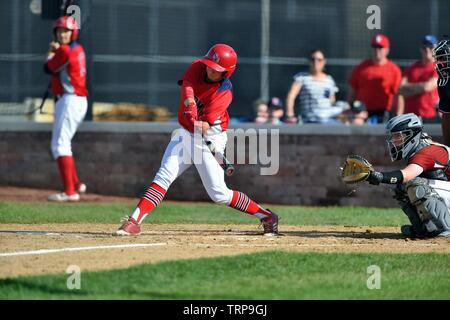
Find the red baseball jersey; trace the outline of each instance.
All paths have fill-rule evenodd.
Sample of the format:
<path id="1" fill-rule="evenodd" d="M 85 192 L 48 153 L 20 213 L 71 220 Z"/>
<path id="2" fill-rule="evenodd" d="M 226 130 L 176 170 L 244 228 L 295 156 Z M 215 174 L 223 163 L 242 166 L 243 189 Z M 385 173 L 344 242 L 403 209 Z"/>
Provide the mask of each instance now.
<path id="1" fill-rule="evenodd" d="M 229 123 L 229 116 L 227 110 L 231 103 L 233 98 L 232 85 L 229 79 L 225 79 L 219 82 L 207 82 L 206 66 L 198 60 L 195 60 L 189 67 L 179 82 L 181 86 L 181 99 L 178 111 L 178 118 L 180 125 L 189 131 L 190 124 L 184 114 L 185 106 L 184 102 L 187 98 L 191 98 L 195 99 L 197 105 L 198 115 L 197 120 L 207 122 L 212 126 L 219 127 L 221 132 L 227 130 Z"/>
<path id="2" fill-rule="evenodd" d="M 74 94 L 78 96 L 87 96 L 86 79 L 86 62 L 84 49 L 81 45 L 74 41 L 68 45 L 66 44 L 61 45 L 56 51 L 54 56 L 46 62 L 45 66 L 46 70 L 52 72 L 52 91 L 54 95 L 62 95 L 66 93 Z"/>
<path id="3" fill-rule="evenodd" d="M 399 67 L 391 61 L 389 59 L 386 64 L 381 65 L 375 64 L 371 59 L 364 61 L 353 70 L 349 83 L 356 93 L 356 99 L 362 101 L 365 105 L 368 111 L 391 111 L 394 95 L 396 94 L 401 82 L 401 71 Z"/>
<path id="4" fill-rule="evenodd" d="M 408 164 L 416 164 L 422 167 L 424 172 L 429 171 L 434 171 L 439 169 L 443 169 L 446 167 L 449 160 L 449 156 L 448 151 L 444 147 L 437 145 L 432 144 L 421 149 L 408 160 Z M 450 180 L 450 170 L 448 167 L 445 172 L 448 179 Z"/>
<path id="5" fill-rule="evenodd" d="M 405 113 L 412 113 L 425 118 L 432 118 L 436 116 L 436 106 L 439 101 L 439 97 L 437 89 L 436 87 L 433 91 L 425 92 L 405 98 Z M 426 82 L 433 78 L 438 78 L 438 76 L 433 63 L 424 64 L 420 61 L 418 61 L 407 68 L 405 72 L 405 76 L 409 83 L 413 83 Z"/>

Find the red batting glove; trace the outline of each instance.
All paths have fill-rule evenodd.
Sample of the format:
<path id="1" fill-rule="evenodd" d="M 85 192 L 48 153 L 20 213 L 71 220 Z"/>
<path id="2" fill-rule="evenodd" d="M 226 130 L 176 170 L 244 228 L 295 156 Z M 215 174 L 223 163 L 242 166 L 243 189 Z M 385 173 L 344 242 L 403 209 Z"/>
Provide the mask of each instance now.
<path id="1" fill-rule="evenodd" d="M 185 108 L 184 113 L 185 118 L 188 120 L 189 124 L 188 130 L 193 133 L 194 131 L 194 125 L 197 120 L 198 115 L 196 103 L 192 102 Z"/>

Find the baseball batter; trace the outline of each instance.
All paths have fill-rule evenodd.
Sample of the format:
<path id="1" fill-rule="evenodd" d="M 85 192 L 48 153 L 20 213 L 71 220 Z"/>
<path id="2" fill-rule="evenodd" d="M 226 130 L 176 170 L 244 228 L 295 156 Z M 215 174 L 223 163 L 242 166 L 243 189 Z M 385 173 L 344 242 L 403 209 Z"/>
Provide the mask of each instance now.
<path id="1" fill-rule="evenodd" d="M 369 183 L 376 185 L 383 183 L 395 185 L 394 191 L 395 197 L 401 208 L 410 220 L 411 224 L 402 226 L 401 231 L 403 235 L 413 238 L 425 238 L 439 236 L 450 237 L 450 150 L 448 146 L 433 142 L 429 136 L 423 132 L 423 125 L 421 119 L 416 114 L 408 113 L 391 119 L 386 125 L 387 141 L 389 151 L 392 161 L 407 160 L 407 166 L 402 169 L 389 172 L 382 172 L 372 171 L 368 177 Z"/>
<path id="2" fill-rule="evenodd" d="M 174 133 L 166 149 L 159 169 L 154 179 L 140 200 L 132 215 L 126 218 L 123 224 L 114 234 L 119 235 L 138 235 L 141 231 L 140 226 L 146 216 L 161 203 L 168 189 L 178 176 L 194 164 L 209 196 L 215 203 L 223 204 L 257 217 L 262 223 L 265 235 L 278 235 L 278 215 L 268 210 L 263 208 L 243 193 L 229 189 L 224 181 L 224 171 L 211 151 L 223 153 L 227 142 L 227 136 L 226 132 L 229 123 L 228 108 L 232 102 L 233 90 L 230 78 L 236 68 L 237 56 L 233 48 L 225 44 L 215 44 L 203 58 L 192 62 L 179 82 L 181 89 L 181 99 L 178 111 L 178 120 L 181 128 Z M 195 154 L 200 155 L 199 159 L 195 159 Z M 206 141 L 210 143 L 208 147 Z"/>
<path id="3" fill-rule="evenodd" d="M 71 147 L 71 141 L 78 127 L 83 120 L 87 111 L 86 66 L 85 53 L 83 47 L 76 41 L 79 30 L 75 19 L 69 16 L 64 16 L 57 19 L 53 28 L 54 41 L 50 43 L 49 51 L 47 55 L 47 60 L 44 66 L 45 72 L 52 75 L 51 82 L 52 92 L 56 98 L 54 126 L 52 131 L 51 148 L 53 156 L 57 161 L 59 170 L 64 187 L 64 191 L 47 197 L 49 201 L 63 202 L 80 200 L 80 193 L 86 192 L 86 185 L 79 180 Z"/>

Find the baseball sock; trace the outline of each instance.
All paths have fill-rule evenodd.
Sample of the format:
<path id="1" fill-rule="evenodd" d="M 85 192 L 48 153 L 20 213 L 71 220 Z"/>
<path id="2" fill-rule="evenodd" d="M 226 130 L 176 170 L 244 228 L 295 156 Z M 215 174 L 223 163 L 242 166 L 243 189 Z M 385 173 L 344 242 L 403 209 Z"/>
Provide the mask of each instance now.
<path id="1" fill-rule="evenodd" d="M 157 184 L 152 182 L 142 197 L 131 217 L 140 225 L 144 219 L 163 199 L 166 193 L 166 190 Z"/>
<path id="2" fill-rule="evenodd" d="M 80 183 L 79 178 L 77 172 L 75 161 L 75 159 L 72 155 L 73 166 L 72 170 L 73 182 L 75 187 L 79 187 L 78 186 Z"/>
<path id="3" fill-rule="evenodd" d="M 271 212 L 263 208 L 243 193 L 238 191 L 233 191 L 233 196 L 229 206 L 241 211 L 255 216 L 261 219 L 272 216 Z"/>
<path id="4" fill-rule="evenodd" d="M 73 158 L 70 156 L 61 156 L 57 158 L 58 165 L 61 177 L 62 180 L 64 185 L 64 191 L 67 195 L 71 195 L 75 194 L 75 188 L 73 178 L 73 174 L 72 170 L 73 166 Z"/>

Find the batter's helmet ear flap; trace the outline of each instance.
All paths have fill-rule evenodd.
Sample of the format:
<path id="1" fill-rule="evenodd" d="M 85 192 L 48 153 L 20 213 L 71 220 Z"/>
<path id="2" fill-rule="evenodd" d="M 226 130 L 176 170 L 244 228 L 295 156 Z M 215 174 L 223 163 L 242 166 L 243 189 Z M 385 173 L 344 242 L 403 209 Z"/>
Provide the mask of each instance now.
<path id="1" fill-rule="evenodd" d="M 232 47 L 225 44 L 217 44 L 211 47 L 207 53 L 200 61 L 212 69 L 218 72 L 225 72 L 223 79 L 228 79 L 234 72 L 236 68 L 237 62 L 237 55 L 235 51 Z"/>
<path id="2" fill-rule="evenodd" d="M 71 16 L 60 16 L 55 22 L 53 28 L 53 34 L 56 41 L 56 30 L 59 26 L 60 27 L 68 29 L 72 31 L 71 40 L 71 41 L 75 41 L 78 37 L 79 32 L 79 28 L 75 19 Z"/>

